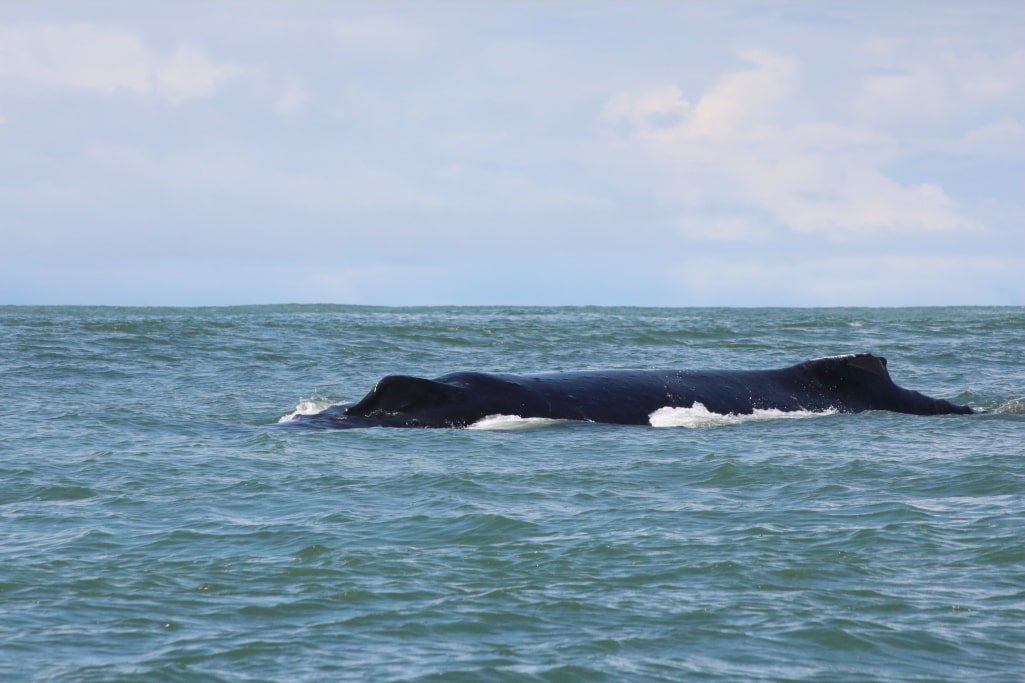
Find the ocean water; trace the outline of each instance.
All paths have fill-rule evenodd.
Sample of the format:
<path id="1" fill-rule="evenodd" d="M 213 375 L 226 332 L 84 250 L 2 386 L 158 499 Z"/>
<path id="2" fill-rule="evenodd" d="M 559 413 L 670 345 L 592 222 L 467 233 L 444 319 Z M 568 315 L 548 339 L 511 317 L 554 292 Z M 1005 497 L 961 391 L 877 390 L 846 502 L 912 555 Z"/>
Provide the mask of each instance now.
<path id="1" fill-rule="evenodd" d="M 0 306 L 0 681 L 1025 681 L 1025 308 L 833 309 L 401 308 L 272 306 L 193 309 Z M 972 416 L 920 417 L 877 412 L 749 419 L 694 415 L 659 428 L 502 420 L 464 430 L 296 430 L 278 423 L 287 416 L 358 399 L 386 373 L 434 376 L 457 370 L 520 372 L 612 368 L 773 368 L 815 357 L 865 351 L 885 356 L 897 384 L 985 410 Z"/>

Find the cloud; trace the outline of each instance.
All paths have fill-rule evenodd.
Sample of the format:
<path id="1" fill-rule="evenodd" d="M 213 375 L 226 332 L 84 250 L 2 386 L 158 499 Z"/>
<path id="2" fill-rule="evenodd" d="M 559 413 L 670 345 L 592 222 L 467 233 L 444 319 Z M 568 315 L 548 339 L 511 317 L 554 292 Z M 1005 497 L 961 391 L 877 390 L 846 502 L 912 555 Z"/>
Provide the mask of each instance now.
<path id="1" fill-rule="evenodd" d="M 752 196 L 777 219 L 792 230 L 801 233 L 821 233 L 836 237 L 845 237 L 887 231 L 918 233 L 977 228 L 976 223 L 964 215 L 957 203 L 940 187 L 933 183 L 902 185 L 866 164 L 837 163 L 833 157 L 792 155 L 751 171 L 748 186 L 753 188 Z"/>
<path id="2" fill-rule="evenodd" d="M 604 106 L 603 117 L 612 122 L 624 121 L 643 131 L 659 129 L 677 124 L 689 115 L 691 107 L 683 98 L 682 90 L 677 85 L 661 85 L 636 93 L 618 93 Z"/>
<path id="3" fill-rule="evenodd" d="M 196 47 L 179 47 L 171 58 L 160 63 L 155 67 L 153 75 L 157 89 L 173 101 L 177 101 L 210 95 L 219 85 L 238 74 L 241 70 L 234 65 L 215 63 Z"/>
<path id="4" fill-rule="evenodd" d="M 667 140 L 700 140 L 732 144 L 749 141 L 756 142 L 776 133 L 769 127 L 778 107 L 784 105 L 793 85 L 794 74 L 797 68 L 795 60 L 765 52 L 748 52 L 743 55 L 744 59 L 754 64 L 756 68 L 734 72 L 724 77 L 714 89 L 699 99 L 688 119 L 659 137 Z"/>
<path id="5" fill-rule="evenodd" d="M 1019 49 L 995 56 L 975 53 L 962 55 L 947 51 L 925 50 L 913 41 L 887 43 L 886 47 L 867 50 L 869 72 L 863 78 L 857 91 L 856 109 L 864 119 L 885 125 L 942 126 L 958 123 L 968 117 L 984 115 L 1010 101 L 1022 105 L 1025 94 L 1025 50 Z"/>
<path id="6" fill-rule="evenodd" d="M 819 234 L 834 240 L 845 240 L 865 233 L 896 232 L 913 233 L 973 229 L 979 226 L 937 182 L 903 183 L 886 174 L 885 168 L 906 153 L 902 143 L 860 121 L 821 119 L 807 90 L 812 85 L 803 79 L 798 60 L 764 51 L 750 51 L 741 56 L 754 67 L 727 73 L 691 106 L 678 86 L 664 85 L 613 95 L 604 107 L 602 116 L 661 167 L 668 194 L 683 207 L 684 214 L 731 213 L 719 218 L 728 229 L 715 237 L 745 239 L 751 234 L 745 227 L 752 212 L 765 218 L 762 229 Z M 703 227 L 691 236 L 708 236 Z"/>
<path id="7" fill-rule="evenodd" d="M 36 25 L 0 29 L 0 75 L 18 77 L 39 83 L 109 92 L 119 89 L 147 92 L 151 87 L 149 71 L 150 57 L 145 47 L 135 35 L 114 29 L 82 24 L 74 25 Z"/>
<path id="8" fill-rule="evenodd" d="M 684 99 L 682 90 L 674 85 L 659 85 L 636 93 L 617 93 L 605 106 L 603 115 L 608 120 L 629 122 L 637 137 L 661 147 L 693 142 L 719 143 L 733 145 L 759 141 L 766 133 L 764 127 L 771 117 L 773 109 L 782 104 L 790 88 L 796 66 L 793 60 L 765 52 L 751 51 L 742 56 L 756 67 L 727 74 L 711 91 L 700 97 L 693 106 Z"/>
<path id="9" fill-rule="evenodd" d="M 0 29 L 0 77 L 16 78 L 45 85 L 98 91 L 107 93 L 123 90 L 140 94 L 156 93 L 174 101 L 210 95 L 220 84 L 241 72 L 235 65 L 215 62 L 199 49 L 191 46 L 180 46 L 169 56 L 163 56 L 148 48 L 137 35 L 120 29 L 91 24 L 32 24 Z"/>
<path id="10" fill-rule="evenodd" d="M 1004 120 L 983 125 L 967 132 L 960 141 L 951 146 L 951 151 L 958 154 L 1025 159 L 1025 125 L 1019 122 L 1011 120 Z"/>

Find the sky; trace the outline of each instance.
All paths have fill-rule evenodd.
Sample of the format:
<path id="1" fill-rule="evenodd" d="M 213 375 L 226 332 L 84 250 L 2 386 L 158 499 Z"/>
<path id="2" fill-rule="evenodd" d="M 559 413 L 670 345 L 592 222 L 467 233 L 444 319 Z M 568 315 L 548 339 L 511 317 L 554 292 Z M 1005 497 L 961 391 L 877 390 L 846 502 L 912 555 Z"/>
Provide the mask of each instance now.
<path id="1" fill-rule="evenodd" d="M 0 0 L 0 304 L 209 305 L 312 303 L 391 305 L 884 306 L 1025 304 L 1025 2 L 538 1 L 334 2 L 19 2 Z"/>

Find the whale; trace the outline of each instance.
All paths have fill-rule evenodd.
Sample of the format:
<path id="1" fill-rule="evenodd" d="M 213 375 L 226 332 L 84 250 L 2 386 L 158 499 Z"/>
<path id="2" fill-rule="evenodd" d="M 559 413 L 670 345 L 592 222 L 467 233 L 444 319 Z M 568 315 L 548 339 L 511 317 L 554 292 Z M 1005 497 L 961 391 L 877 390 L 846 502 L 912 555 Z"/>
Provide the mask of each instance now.
<path id="1" fill-rule="evenodd" d="M 294 416 L 292 424 L 314 428 L 341 429 L 376 427 L 424 428 L 464 428 L 491 416 L 512 416 L 626 425 L 651 425 L 652 414 L 664 408 L 691 408 L 700 403 L 708 412 L 726 415 L 749 415 L 758 410 L 858 413 L 866 411 L 886 411 L 916 415 L 972 414 L 974 409 L 897 386 L 889 375 L 886 358 L 868 353 L 861 353 L 812 359 L 784 368 L 765 370 L 593 370 L 523 374 L 457 372 L 430 379 L 406 375 L 386 375 L 357 403 L 334 405 L 318 413 Z"/>

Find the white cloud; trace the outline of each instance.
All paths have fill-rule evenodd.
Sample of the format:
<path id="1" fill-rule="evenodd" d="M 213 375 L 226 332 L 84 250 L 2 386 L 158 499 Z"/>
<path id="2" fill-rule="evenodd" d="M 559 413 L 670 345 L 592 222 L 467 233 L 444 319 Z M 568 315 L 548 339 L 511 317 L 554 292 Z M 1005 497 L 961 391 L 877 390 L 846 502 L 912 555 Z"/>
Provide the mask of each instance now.
<path id="1" fill-rule="evenodd" d="M 777 108 L 785 104 L 788 95 L 792 89 L 794 76 L 797 66 L 794 60 L 766 52 L 749 52 L 742 55 L 757 68 L 732 73 L 723 78 L 713 90 L 699 99 L 689 119 L 674 130 L 670 139 L 675 138 L 719 141 L 734 145 L 737 141 L 758 140 L 765 132 L 765 126 L 770 125 Z"/>
<path id="2" fill-rule="evenodd" d="M 193 47 L 179 47 L 171 58 L 156 65 L 153 76 L 158 89 L 174 102 L 195 97 L 208 96 L 222 83 L 240 73 L 240 69 L 234 65 L 215 63 L 201 51 Z"/>
<path id="3" fill-rule="evenodd" d="M 1025 125 L 1016 121 L 1005 120 L 984 125 L 971 130 L 957 143 L 952 146 L 951 151 L 962 154 L 1017 158 L 1021 159 L 1025 158 Z"/>
<path id="4" fill-rule="evenodd" d="M 976 228 L 975 222 L 964 215 L 957 203 L 938 185 L 931 183 L 903 185 L 886 176 L 877 169 L 851 159 L 838 160 L 826 155 L 794 156 L 780 158 L 776 164 L 753 168 L 748 181 L 752 198 L 792 230 L 804 233 L 821 233 L 836 238 L 853 236 L 867 232 L 926 232 Z"/>
<path id="5" fill-rule="evenodd" d="M 604 109 L 604 117 L 612 122 L 626 121 L 643 130 L 656 129 L 665 125 L 675 125 L 690 113 L 690 104 L 683 99 L 683 94 L 680 88 L 674 85 L 662 85 L 637 93 L 621 93 L 613 96 Z"/>
<path id="6" fill-rule="evenodd" d="M 610 99 L 603 112 L 605 119 L 628 124 L 628 137 L 662 166 L 668 185 L 666 192 L 691 213 L 730 206 L 735 215 L 718 218 L 725 229 L 715 236 L 720 239 L 745 239 L 752 235 L 742 215 L 755 211 L 784 229 L 800 233 L 817 233 L 833 239 L 845 239 L 868 232 L 923 232 L 970 229 L 978 226 L 940 185 L 931 182 L 901 183 L 884 173 L 885 166 L 907 153 L 904 144 L 861 122 L 820 120 L 818 112 L 805 103 L 810 102 L 797 60 L 758 50 L 743 55 L 755 67 L 726 74 L 691 107 L 678 87 L 666 84 L 636 93 L 618 93 Z M 677 115 L 678 120 L 664 125 L 666 112 Z"/>
<path id="7" fill-rule="evenodd" d="M 1015 50 L 1003 55 L 968 54 L 964 55 L 949 51 L 923 50 L 912 41 L 892 44 L 867 67 L 871 70 L 861 81 L 855 108 L 867 120 L 883 124 L 923 125 L 957 121 L 965 117 L 985 115 L 995 107 L 1014 100 L 1020 106 L 1025 96 L 1025 50 Z"/>
<path id="8" fill-rule="evenodd" d="M 174 101 L 209 95 L 222 83 L 240 72 L 234 65 L 215 62 L 199 49 L 191 46 L 181 46 L 170 56 L 162 56 L 147 47 L 137 35 L 121 29 L 91 24 L 34 24 L 0 29 L 0 77 L 18 78 L 46 85 L 110 92 L 125 90 L 141 94 L 156 93 Z"/>
<path id="9" fill-rule="evenodd" d="M 70 25 L 35 25 L 0 29 L 0 75 L 18 77 L 45 84 L 106 91 L 125 89 L 141 92 L 148 92 L 151 86 L 149 72 L 150 56 L 142 43 L 135 35 L 119 30 L 83 24 Z"/>
<path id="10" fill-rule="evenodd" d="M 613 96 L 603 112 L 607 119 L 629 121 L 637 136 L 659 146 L 695 142 L 723 143 L 732 145 L 758 141 L 766 135 L 766 128 L 776 108 L 783 104 L 792 84 L 796 64 L 793 60 L 761 51 L 751 51 L 742 56 L 756 67 L 730 73 L 692 106 L 684 99 L 682 90 L 674 85 L 660 85 L 635 93 L 620 93 Z"/>

